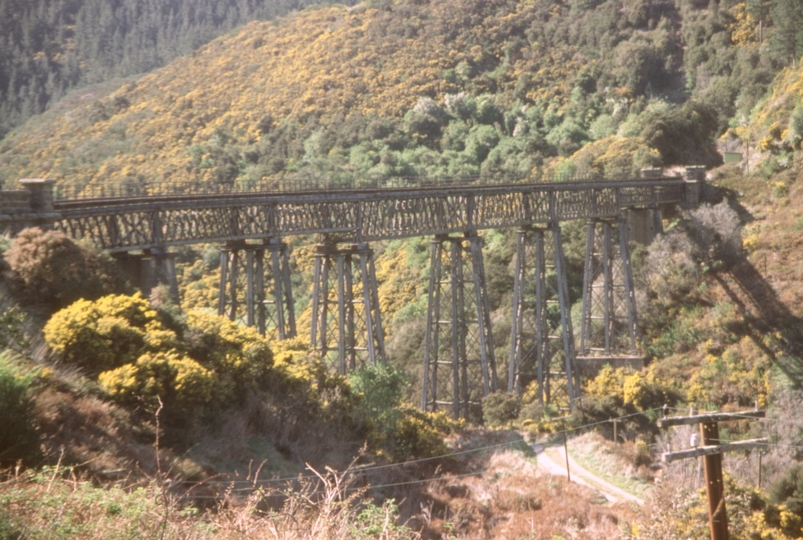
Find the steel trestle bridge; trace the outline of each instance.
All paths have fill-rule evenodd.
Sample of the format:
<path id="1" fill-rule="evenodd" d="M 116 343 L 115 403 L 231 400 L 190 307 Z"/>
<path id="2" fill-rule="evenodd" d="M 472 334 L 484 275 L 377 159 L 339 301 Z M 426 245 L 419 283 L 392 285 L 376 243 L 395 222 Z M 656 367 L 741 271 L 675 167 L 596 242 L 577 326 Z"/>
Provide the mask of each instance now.
<path id="1" fill-rule="evenodd" d="M 286 237 L 298 235 L 318 235 L 320 244 L 314 250 L 311 343 L 341 374 L 369 363 L 385 362 L 385 349 L 371 241 L 431 236 L 430 267 L 421 407 L 428 410 L 446 410 L 456 417 L 477 417 L 482 397 L 499 388 L 483 264 L 481 230 L 516 228 L 517 247 L 507 389 L 536 391 L 539 401 L 572 408 L 579 394 L 580 368 L 577 358 L 636 356 L 636 314 L 628 240 L 647 242 L 661 229 L 661 208 L 698 204 L 705 175 L 700 167 L 689 167 L 685 177 L 668 177 L 650 170 L 644 178 L 537 183 L 431 184 L 383 187 L 239 192 L 145 194 L 130 190 L 93 197 L 54 199 L 52 181 L 23 180 L 34 215 L 47 216 L 54 227 L 76 240 L 84 239 L 126 261 L 135 271 L 134 280 L 147 289 L 158 282 L 167 283 L 177 298 L 173 247 L 198 243 L 222 243 L 218 313 L 256 327 L 261 333 L 273 327 L 280 339 L 296 336 L 296 326 Z M 560 224 L 571 219 L 587 221 L 582 325 L 577 346 L 572 326 Z"/>

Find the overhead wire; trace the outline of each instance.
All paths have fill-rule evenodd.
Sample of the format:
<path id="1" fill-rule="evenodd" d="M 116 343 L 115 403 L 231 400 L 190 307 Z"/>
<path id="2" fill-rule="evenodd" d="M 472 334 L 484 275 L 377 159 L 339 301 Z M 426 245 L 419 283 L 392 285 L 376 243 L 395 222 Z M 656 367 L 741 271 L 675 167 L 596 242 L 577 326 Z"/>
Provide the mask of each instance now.
<path id="1" fill-rule="evenodd" d="M 514 440 L 462 450 L 454 451 L 439 455 L 387 464 L 370 466 L 356 466 L 354 471 L 362 473 L 391 468 L 402 467 L 425 462 L 485 451 L 521 443 L 528 444 L 522 439 L 514 439 Z M 295 476 L 260 480 L 237 479 L 225 480 L 211 480 L 198 482 L 198 484 L 211 485 L 230 485 L 238 482 L 243 483 L 247 482 L 253 486 L 260 485 L 318 478 L 317 474 L 312 473 L 308 474 L 300 474 Z M 605 420 L 562 429 L 552 433 L 552 437 L 608 423 L 614 420 L 621 420 L 661 410 L 663 408 L 653 408 L 648 410 L 615 417 Z"/>

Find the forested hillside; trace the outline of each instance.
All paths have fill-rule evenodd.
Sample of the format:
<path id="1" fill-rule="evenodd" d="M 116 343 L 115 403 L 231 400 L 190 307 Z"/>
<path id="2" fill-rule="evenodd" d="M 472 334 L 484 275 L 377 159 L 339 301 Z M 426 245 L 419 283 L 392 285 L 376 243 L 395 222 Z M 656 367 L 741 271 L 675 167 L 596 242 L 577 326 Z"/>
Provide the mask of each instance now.
<path id="1" fill-rule="evenodd" d="M 146 72 L 164 65 L 176 57 L 185 55 L 225 32 L 253 20 L 267 20 L 317 2 L 293 0 L 133 0 L 1 0 L 0 5 L 0 138 L 32 115 L 40 113 L 58 101 L 70 90 L 89 84 Z"/>
<path id="2" fill-rule="evenodd" d="M 775 0 L 769 3 L 617 0 L 585 5 L 548 0 L 529 2 L 464 0 L 452 3 L 379 2 L 354 8 L 334 7 L 308 10 L 278 22 L 254 22 L 151 75 L 129 82 L 109 94 L 88 90 L 71 96 L 50 112 L 8 137 L 0 147 L 0 175 L 11 182 L 20 177 L 50 177 L 62 184 L 85 185 L 125 181 L 152 182 L 254 182 L 282 178 L 326 177 L 347 180 L 355 177 L 423 174 L 464 175 L 511 173 L 519 176 L 596 171 L 611 174 L 650 165 L 719 162 L 712 141 L 741 117 L 747 117 L 780 68 L 794 58 L 789 33 L 798 40 L 801 26 L 788 29 L 785 22 L 799 16 L 803 7 L 791 0 Z M 594 143 L 584 153 L 574 154 L 587 143 Z"/>

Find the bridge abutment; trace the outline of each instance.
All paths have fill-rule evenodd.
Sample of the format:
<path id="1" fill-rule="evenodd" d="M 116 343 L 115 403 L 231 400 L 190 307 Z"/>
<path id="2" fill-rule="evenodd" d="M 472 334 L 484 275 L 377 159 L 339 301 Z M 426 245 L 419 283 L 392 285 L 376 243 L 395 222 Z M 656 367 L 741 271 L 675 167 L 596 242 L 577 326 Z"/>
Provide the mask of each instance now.
<path id="1" fill-rule="evenodd" d="M 635 208 L 627 210 L 627 225 L 630 239 L 644 246 L 650 245 L 658 234 L 663 234 L 663 219 L 662 210 L 658 207 L 653 208 Z"/>
<path id="2" fill-rule="evenodd" d="M 142 292 L 143 296 L 148 297 L 153 289 L 160 285 L 167 285 L 171 301 L 177 306 L 180 305 L 179 293 L 175 262 L 175 254 L 168 251 L 155 249 L 148 249 L 141 252 L 123 252 L 115 255 L 119 267 L 130 283 Z"/>
<path id="3" fill-rule="evenodd" d="M 482 239 L 472 231 L 461 237 L 438 235 L 431 240 L 430 271 L 423 374 L 422 410 L 449 410 L 454 418 L 482 419 L 481 399 L 497 389 L 497 378 L 482 252 Z"/>

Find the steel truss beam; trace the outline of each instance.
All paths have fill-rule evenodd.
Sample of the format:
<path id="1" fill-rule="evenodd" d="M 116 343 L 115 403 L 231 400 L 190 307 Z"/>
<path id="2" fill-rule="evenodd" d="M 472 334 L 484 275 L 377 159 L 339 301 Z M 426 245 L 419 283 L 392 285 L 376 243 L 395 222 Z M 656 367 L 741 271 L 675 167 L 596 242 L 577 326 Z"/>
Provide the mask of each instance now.
<path id="1" fill-rule="evenodd" d="M 551 403 L 573 409 L 575 400 L 579 396 L 580 384 L 576 361 L 568 292 L 566 268 L 559 225 L 554 223 L 544 228 L 528 227 L 519 229 L 517 235 L 517 253 L 514 283 L 513 318 L 511 332 L 510 362 L 508 376 L 508 390 L 523 392 L 535 381 L 538 403 Z"/>
<path id="2" fill-rule="evenodd" d="M 428 297 L 426 340 L 423 375 L 422 409 L 434 411 L 441 409 L 449 410 L 454 418 L 467 418 L 478 419 L 481 415 L 481 398 L 497 390 L 497 378 L 491 331 L 490 316 L 482 254 L 482 239 L 474 233 L 464 233 L 464 237 L 435 236 L 431 242 L 430 277 Z"/>
<path id="3" fill-rule="evenodd" d="M 311 342 L 324 358 L 332 358 L 339 373 L 343 374 L 368 364 L 386 363 L 384 339 L 380 313 L 373 253 L 367 244 L 353 244 L 346 248 L 339 248 L 335 245 L 322 245 L 316 246 L 314 255 Z"/>
<path id="4" fill-rule="evenodd" d="M 617 220 L 590 220 L 587 224 L 587 241 L 585 259 L 583 298 L 583 312 L 580 348 L 582 356 L 636 356 L 636 331 L 637 319 L 635 297 L 628 244 L 628 230 L 625 218 L 621 217 Z"/>
<path id="5" fill-rule="evenodd" d="M 289 261 L 287 245 L 276 238 L 267 238 L 260 244 L 248 244 L 243 241 L 237 242 L 228 242 L 221 250 L 221 258 L 218 309 L 219 315 L 244 322 L 249 326 L 255 326 L 260 333 L 264 335 L 267 328 L 275 328 L 277 338 L 281 340 L 296 336 L 296 326 L 290 278 Z M 267 264 L 265 258 L 268 254 Z"/>

